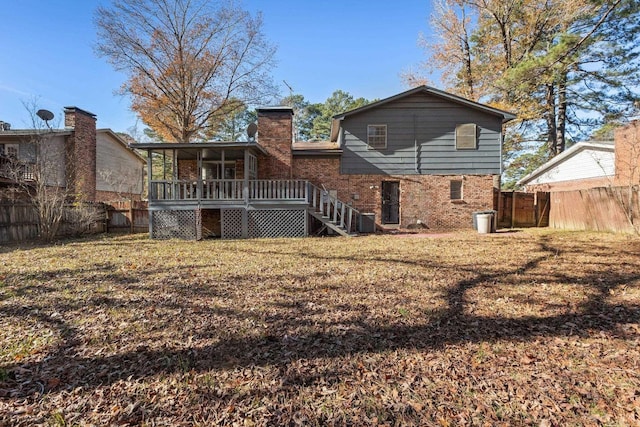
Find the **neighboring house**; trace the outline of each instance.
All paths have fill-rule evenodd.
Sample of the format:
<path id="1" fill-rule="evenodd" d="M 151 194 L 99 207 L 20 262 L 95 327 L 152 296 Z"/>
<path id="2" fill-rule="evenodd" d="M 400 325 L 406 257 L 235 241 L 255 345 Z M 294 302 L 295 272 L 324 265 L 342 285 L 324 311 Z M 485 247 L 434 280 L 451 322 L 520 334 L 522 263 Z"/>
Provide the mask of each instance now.
<path id="1" fill-rule="evenodd" d="M 580 190 L 594 188 L 636 185 L 640 184 L 640 120 L 634 120 L 626 125 L 615 130 L 614 135 L 614 141 L 594 141 L 580 142 L 550 160 L 531 173 L 521 179 L 518 184 L 525 187 L 526 192 L 544 191 L 549 192 Z"/>
<path id="2" fill-rule="evenodd" d="M 527 192 L 548 192 L 578 190 L 612 185 L 615 179 L 616 149 L 613 141 L 589 141 L 577 143 L 562 153 L 556 156 L 520 180 L 517 185 L 524 186 Z"/>
<path id="3" fill-rule="evenodd" d="M 166 143 L 132 144 L 134 148 L 146 150 L 148 154 L 150 233 L 154 238 L 173 237 L 199 238 L 213 235 L 227 238 L 307 235 L 312 229 L 310 218 L 315 218 L 318 224 L 343 234 L 352 232 L 364 212 L 369 219 L 374 217 L 378 228 L 400 228 L 416 226 L 438 229 L 471 228 L 473 211 L 495 209 L 495 194 L 500 188 L 502 124 L 514 118 L 512 114 L 425 86 L 421 86 L 394 96 L 336 116 L 333 121 L 330 142 L 293 142 L 293 110 L 289 107 L 258 108 L 258 140 L 249 142 Z"/>
<path id="4" fill-rule="evenodd" d="M 126 141 L 109 129 L 96 129 L 96 115 L 75 107 L 66 107 L 64 111 L 65 117 L 65 129 L 24 129 L 12 130 L 4 125 L 0 130 L 0 189 L 15 188 L 15 179 L 19 179 L 27 183 L 34 180 L 36 168 L 41 171 L 43 182 L 48 186 L 67 187 L 71 193 L 85 201 L 101 201 L 106 202 L 127 199 L 140 200 L 143 193 L 145 159 L 129 147 Z"/>
<path id="5" fill-rule="evenodd" d="M 638 213 L 640 209 L 638 198 L 638 189 L 640 185 L 640 121 L 634 120 L 628 124 L 615 130 L 613 142 L 587 142 L 579 143 L 552 159 L 518 182 L 530 193 L 548 192 L 545 198 L 549 200 L 549 226 L 553 228 L 577 230 L 591 230 L 638 233 Z"/>

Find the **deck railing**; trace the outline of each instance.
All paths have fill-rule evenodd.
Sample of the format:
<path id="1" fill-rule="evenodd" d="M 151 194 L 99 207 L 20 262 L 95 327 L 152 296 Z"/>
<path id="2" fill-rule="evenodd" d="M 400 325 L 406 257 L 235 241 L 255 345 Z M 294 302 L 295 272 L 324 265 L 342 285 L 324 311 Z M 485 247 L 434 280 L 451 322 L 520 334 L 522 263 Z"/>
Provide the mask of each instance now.
<path id="1" fill-rule="evenodd" d="M 308 181 L 303 180 L 251 180 L 249 183 L 249 199 L 254 200 L 307 200 Z"/>
<path id="2" fill-rule="evenodd" d="M 244 180 L 152 180 L 149 187 L 149 200 L 183 200 L 240 201 L 244 199 Z M 307 201 L 308 182 L 304 180 L 249 180 L 248 195 L 248 200 Z"/>
<path id="3" fill-rule="evenodd" d="M 35 164 L 16 160 L 12 158 L 2 155 L 0 155 L 0 178 L 4 178 L 12 180 L 27 181 L 33 181 L 35 178 Z"/>

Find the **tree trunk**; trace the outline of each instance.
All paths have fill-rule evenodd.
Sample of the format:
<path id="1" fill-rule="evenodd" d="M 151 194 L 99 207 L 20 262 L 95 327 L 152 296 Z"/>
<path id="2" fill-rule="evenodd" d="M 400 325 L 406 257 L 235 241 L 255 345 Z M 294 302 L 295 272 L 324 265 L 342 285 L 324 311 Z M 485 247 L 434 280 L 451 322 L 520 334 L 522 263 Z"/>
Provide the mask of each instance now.
<path id="1" fill-rule="evenodd" d="M 469 37 L 466 26 L 466 18 L 465 13 L 463 7 L 462 12 L 463 15 L 461 20 L 462 26 L 463 32 L 464 30 L 463 48 L 465 67 L 465 82 L 468 91 L 467 95 L 469 99 L 476 100 L 474 90 L 474 84 L 472 62 L 472 56 L 471 49 L 469 41 Z"/>
<path id="2" fill-rule="evenodd" d="M 567 76 L 566 72 L 563 72 L 558 83 L 558 101 L 557 124 L 557 131 L 556 154 L 562 153 L 566 147 L 566 137 L 565 139 L 566 129 L 567 99 L 566 94 Z"/>
<path id="3" fill-rule="evenodd" d="M 546 106 L 545 119 L 547 127 L 547 143 L 550 154 L 554 157 L 557 153 L 556 148 L 557 142 L 556 111 L 555 86 L 551 83 L 546 85 L 546 91 L 545 98 Z"/>

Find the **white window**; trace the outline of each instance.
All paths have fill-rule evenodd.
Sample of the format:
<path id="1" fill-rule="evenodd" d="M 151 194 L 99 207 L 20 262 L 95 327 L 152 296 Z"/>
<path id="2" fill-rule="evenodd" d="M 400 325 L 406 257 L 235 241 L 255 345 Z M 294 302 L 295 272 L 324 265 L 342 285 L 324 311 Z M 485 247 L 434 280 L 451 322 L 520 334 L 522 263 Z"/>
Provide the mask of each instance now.
<path id="1" fill-rule="evenodd" d="M 455 140 L 456 144 L 456 149 L 477 149 L 477 128 L 476 124 L 470 123 L 466 124 L 460 124 L 456 126 Z"/>
<path id="2" fill-rule="evenodd" d="M 367 130 L 367 142 L 370 149 L 382 149 L 386 148 L 387 144 L 387 125 L 368 125 Z"/>

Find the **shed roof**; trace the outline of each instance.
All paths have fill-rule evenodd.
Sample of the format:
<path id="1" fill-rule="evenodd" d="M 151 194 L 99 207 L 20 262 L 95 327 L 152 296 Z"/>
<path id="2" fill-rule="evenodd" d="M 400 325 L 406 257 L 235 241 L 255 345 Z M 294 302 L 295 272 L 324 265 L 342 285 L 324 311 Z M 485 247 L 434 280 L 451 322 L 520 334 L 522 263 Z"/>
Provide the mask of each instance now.
<path id="1" fill-rule="evenodd" d="M 342 152 L 337 143 L 333 142 L 325 141 L 299 141 L 293 143 L 292 148 L 292 153 L 295 155 L 334 155 L 341 154 Z"/>

